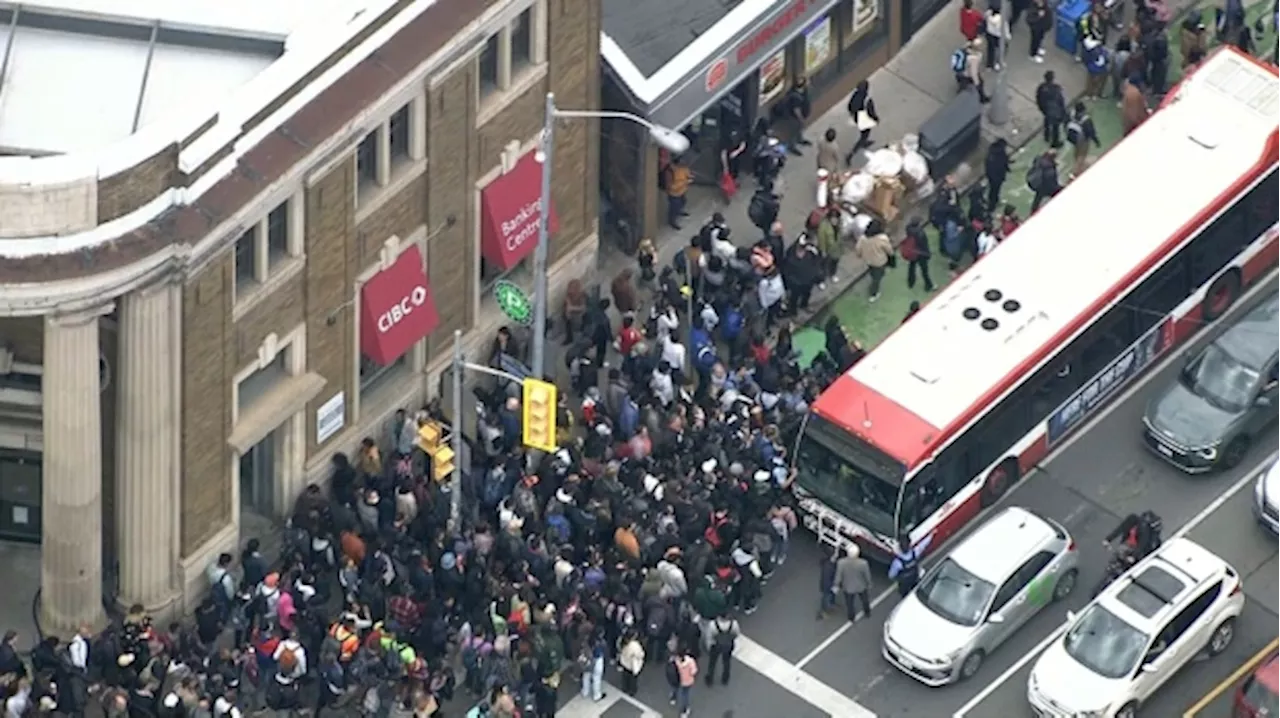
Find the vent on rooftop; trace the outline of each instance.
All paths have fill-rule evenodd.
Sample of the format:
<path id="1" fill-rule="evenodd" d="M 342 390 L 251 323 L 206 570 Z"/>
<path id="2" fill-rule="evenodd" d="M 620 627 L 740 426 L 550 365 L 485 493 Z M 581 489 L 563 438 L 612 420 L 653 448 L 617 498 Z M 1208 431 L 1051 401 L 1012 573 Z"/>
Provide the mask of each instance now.
<path id="1" fill-rule="evenodd" d="M 999 323 L 996 319 L 988 317 L 981 321 L 980 326 L 987 331 L 993 331 L 999 327 Z"/>
<path id="2" fill-rule="evenodd" d="M 1003 302 L 1002 307 L 1006 312 L 1011 313 L 1017 312 L 1021 307 L 1020 303 L 1016 300 L 1010 299 Z"/>
<path id="3" fill-rule="evenodd" d="M 981 312 L 976 308 L 970 307 L 963 310 L 962 315 L 965 319 L 972 321 L 977 319 L 981 316 Z"/>
<path id="4" fill-rule="evenodd" d="M 989 289 L 983 295 L 986 300 L 990 302 L 997 302 L 1002 299 L 1003 295 L 998 289 Z"/>

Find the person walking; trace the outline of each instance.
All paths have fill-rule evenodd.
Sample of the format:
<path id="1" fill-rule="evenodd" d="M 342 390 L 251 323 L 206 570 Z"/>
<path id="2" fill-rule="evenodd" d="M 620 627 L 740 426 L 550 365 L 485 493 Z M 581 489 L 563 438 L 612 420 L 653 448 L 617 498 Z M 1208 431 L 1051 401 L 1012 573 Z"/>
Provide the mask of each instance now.
<path id="1" fill-rule="evenodd" d="M 1026 20 L 1030 36 L 1029 55 L 1033 62 L 1043 64 L 1046 52 L 1043 46 L 1044 39 L 1053 27 L 1054 17 L 1052 10 L 1048 6 L 1046 0 L 1033 0 L 1028 10 Z"/>
<path id="2" fill-rule="evenodd" d="M 819 170 L 824 170 L 833 175 L 840 170 L 841 152 L 837 139 L 837 131 L 833 128 L 828 128 L 817 146 L 816 164 Z"/>
<path id="3" fill-rule="evenodd" d="M 819 290 L 825 290 L 827 282 L 839 283 L 837 272 L 840 258 L 844 249 L 840 234 L 841 209 L 835 206 L 831 206 L 818 226 L 816 233 L 817 248 L 824 265 L 824 279 L 818 283 Z"/>
<path id="4" fill-rule="evenodd" d="M 1107 49 L 1102 43 L 1087 37 L 1084 42 L 1083 59 L 1087 75 L 1085 94 L 1086 99 L 1100 99 L 1104 90 L 1110 67 L 1110 57 Z"/>
<path id="5" fill-rule="evenodd" d="M 815 620 L 823 620 L 835 604 L 837 587 L 835 583 L 837 564 L 840 558 L 840 553 L 837 549 L 823 550 L 820 568 L 819 579 L 820 601 Z M 839 362 L 845 346 L 847 348 L 847 340 L 838 324 L 838 319 L 833 316 L 828 319 L 826 330 L 827 334 L 827 351 L 834 361 Z M 839 342 L 839 348 L 833 352 L 832 341 L 832 334 L 833 322 L 835 330 L 841 332 L 838 336 Z"/>
<path id="6" fill-rule="evenodd" d="M 690 655 L 688 646 L 680 645 L 669 661 L 667 672 L 668 682 L 672 685 L 671 704 L 675 706 L 681 718 L 687 718 L 690 714 L 692 689 L 696 681 L 698 670 L 697 661 Z"/>
<path id="7" fill-rule="evenodd" d="M 603 681 L 607 651 L 603 629 L 597 628 L 587 644 L 583 647 L 582 662 L 582 671 L 581 696 L 596 702 L 604 700 Z"/>
<path id="8" fill-rule="evenodd" d="M 866 560 L 860 557 L 860 548 L 852 543 L 841 550 L 841 557 L 837 563 L 833 587 L 833 591 L 838 590 L 843 593 L 848 621 L 853 622 L 857 619 L 857 604 L 861 602 L 865 618 L 870 616 L 872 609 L 869 593 L 872 579 L 869 566 Z"/>
<path id="9" fill-rule="evenodd" d="M 1035 95 L 1036 103 L 1038 109 L 1042 115 L 1044 140 L 1055 149 L 1062 147 L 1061 129 L 1067 115 L 1067 102 L 1063 89 L 1056 81 L 1055 73 L 1051 70 L 1045 72 L 1043 76 L 1043 82 L 1037 87 Z"/>
<path id="10" fill-rule="evenodd" d="M 1147 104 L 1146 98 L 1142 90 L 1142 79 L 1137 73 L 1129 77 L 1122 91 L 1121 98 L 1121 107 L 1123 135 L 1127 136 L 1145 121 L 1151 112 Z"/>
<path id="11" fill-rule="evenodd" d="M 857 240 L 854 250 L 856 255 L 867 266 L 870 279 L 869 292 L 869 302 L 873 303 L 879 300 L 882 281 L 887 269 L 895 263 L 893 246 L 886 233 L 883 224 L 874 218 L 867 226 L 865 234 Z"/>
<path id="12" fill-rule="evenodd" d="M 713 685 L 717 664 L 721 665 L 721 685 L 728 685 L 731 677 L 732 657 L 737 638 L 742 634 L 738 621 L 727 615 L 719 615 L 711 621 L 708 628 L 707 645 L 709 660 L 707 671 L 705 678 L 705 684 L 709 687 Z"/>
<path id="13" fill-rule="evenodd" d="M 959 12 L 959 29 L 966 42 L 971 41 L 980 35 L 983 25 L 984 20 L 983 13 L 974 7 L 974 0 L 964 0 L 961 8 Z"/>
<path id="14" fill-rule="evenodd" d="M 990 98 L 985 91 L 985 84 L 982 73 L 983 69 L 983 56 L 985 41 L 981 36 L 969 42 L 966 48 L 963 65 L 956 78 L 958 86 L 962 90 L 972 87 L 976 89 L 981 103 L 988 103 Z"/>
<path id="15" fill-rule="evenodd" d="M 1101 143 L 1094 123 L 1087 111 L 1085 103 L 1081 101 L 1077 101 L 1073 109 L 1073 114 L 1066 126 L 1066 137 L 1073 150 L 1073 168 L 1070 179 L 1077 177 L 1086 169 L 1088 156 L 1091 145 L 1101 147 Z"/>
<path id="16" fill-rule="evenodd" d="M 1034 160 L 1027 174 L 1027 185 L 1035 194 L 1030 210 L 1033 214 L 1043 201 L 1056 195 L 1061 189 L 1057 166 L 1057 154 L 1055 149 L 1050 148 Z"/>
<path id="17" fill-rule="evenodd" d="M 618 660 L 623 692 L 634 697 L 638 689 L 638 678 L 645 664 L 646 656 L 643 644 L 634 628 L 628 628 L 619 642 Z"/>
<path id="18" fill-rule="evenodd" d="M 1012 165 L 1012 161 L 1009 155 L 1007 141 L 1003 138 L 996 138 L 991 144 L 985 157 L 984 164 L 984 172 L 987 184 L 987 207 L 995 207 L 999 204 L 1001 191 Z"/>
<path id="19" fill-rule="evenodd" d="M 896 581 L 899 594 L 904 597 L 908 595 L 919 582 L 921 559 L 933 541 L 934 534 L 928 534 L 918 543 L 913 546 L 909 534 L 903 533 L 898 540 L 898 548 L 888 570 L 889 579 Z"/>
<path id="20" fill-rule="evenodd" d="M 811 102 L 807 82 L 807 78 L 803 75 L 798 75 L 794 80 L 782 104 L 785 110 L 791 133 L 787 145 L 788 150 L 797 156 L 802 154 L 800 147 L 811 145 L 811 141 L 804 137 L 804 130 L 811 112 Z"/>
<path id="21" fill-rule="evenodd" d="M 857 85 L 847 105 L 847 110 L 853 125 L 859 132 L 859 138 L 848 154 L 845 159 L 846 165 L 851 165 L 853 157 L 858 151 L 873 145 L 870 136 L 871 132 L 880 121 L 874 101 L 870 94 L 868 80 L 862 80 Z"/>
<path id="22" fill-rule="evenodd" d="M 916 216 L 908 222 L 903 239 L 899 246 L 899 252 L 907 263 L 907 285 L 909 289 L 914 288 L 918 271 L 926 292 L 933 292 L 935 287 L 929 273 L 929 262 L 932 257 L 923 221 Z"/>
<path id="23" fill-rule="evenodd" d="M 986 68 L 998 72 L 1002 70 L 1001 53 L 1003 43 L 1010 38 L 1010 28 L 1001 11 L 1000 0 L 993 0 L 984 16 L 984 32 L 986 47 Z"/>
<path id="24" fill-rule="evenodd" d="M 668 223 L 672 228 L 677 230 L 681 229 L 680 220 L 688 214 L 686 210 L 687 199 L 686 195 L 692 180 L 691 170 L 686 165 L 683 157 L 676 156 L 669 165 L 666 187 L 668 202 Z"/>

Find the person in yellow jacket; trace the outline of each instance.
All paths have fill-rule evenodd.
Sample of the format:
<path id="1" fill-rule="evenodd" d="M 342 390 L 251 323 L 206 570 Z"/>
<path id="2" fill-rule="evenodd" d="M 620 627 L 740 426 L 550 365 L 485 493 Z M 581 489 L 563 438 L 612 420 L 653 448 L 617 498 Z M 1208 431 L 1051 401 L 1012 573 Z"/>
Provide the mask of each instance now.
<path id="1" fill-rule="evenodd" d="M 870 280 L 869 301 L 873 303 L 877 301 L 880 295 L 881 283 L 887 269 L 895 265 L 894 248 L 880 220 L 873 219 L 868 225 L 863 236 L 857 240 L 854 250 L 857 257 L 867 265 Z"/>

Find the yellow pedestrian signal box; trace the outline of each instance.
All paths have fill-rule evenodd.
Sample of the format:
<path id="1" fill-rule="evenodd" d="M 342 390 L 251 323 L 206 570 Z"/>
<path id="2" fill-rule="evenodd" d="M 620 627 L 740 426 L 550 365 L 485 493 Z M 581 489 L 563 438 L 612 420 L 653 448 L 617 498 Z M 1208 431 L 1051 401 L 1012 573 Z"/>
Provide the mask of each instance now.
<path id="1" fill-rule="evenodd" d="M 438 422 L 431 421 L 423 424 L 419 427 L 417 445 L 428 456 L 431 462 L 432 476 L 436 481 L 443 481 L 455 471 L 455 453 L 445 440 L 445 433 L 442 426 Z"/>
<path id="2" fill-rule="evenodd" d="M 555 385 L 549 382 L 527 379 L 522 382 L 523 444 L 529 447 L 546 452 L 556 452 L 556 420 L 557 390 Z"/>

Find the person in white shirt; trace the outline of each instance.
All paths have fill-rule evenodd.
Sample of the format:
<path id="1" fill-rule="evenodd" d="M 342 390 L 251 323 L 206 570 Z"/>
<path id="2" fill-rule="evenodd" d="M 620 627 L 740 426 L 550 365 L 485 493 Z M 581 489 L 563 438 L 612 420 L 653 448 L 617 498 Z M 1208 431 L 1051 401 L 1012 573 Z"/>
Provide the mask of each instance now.
<path id="1" fill-rule="evenodd" d="M 674 382 L 671 376 L 671 365 L 663 359 L 651 374 L 649 388 L 664 407 L 669 407 L 674 399 Z"/>
<path id="2" fill-rule="evenodd" d="M 87 626 L 82 626 L 70 643 L 68 649 L 68 654 L 71 664 L 79 670 L 83 675 L 87 675 L 90 649 L 89 638 L 93 635 L 91 629 Z"/>
<path id="3" fill-rule="evenodd" d="M 683 344 L 676 340 L 673 335 L 669 335 L 662 340 L 662 346 L 661 359 L 667 363 L 674 372 L 684 373 L 686 365 L 686 350 Z"/>
<path id="4" fill-rule="evenodd" d="M 659 339 L 669 336 L 677 331 L 679 326 L 679 320 L 674 307 L 669 306 L 656 317 L 657 335 Z"/>
<path id="5" fill-rule="evenodd" d="M 307 656 L 304 647 L 293 636 L 289 636 L 280 641 L 272 657 L 278 664 L 277 680 L 283 684 L 289 684 L 305 675 L 307 671 Z M 293 659 L 289 661 L 282 661 L 281 658 L 288 653 L 292 653 Z M 294 663 L 290 667 L 288 663 Z"/>
<path id="6" fill-rule="evenodd" d="M 998 243 L 993 234 L 988 229 L 983 229 L 978 235 L 976 239 L 976 249 L 977 257 L 981 258 L 996 248 Z"/>

